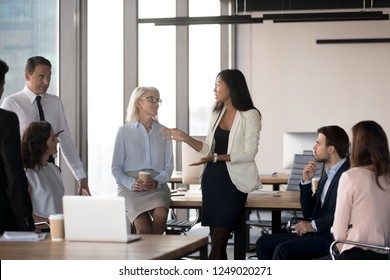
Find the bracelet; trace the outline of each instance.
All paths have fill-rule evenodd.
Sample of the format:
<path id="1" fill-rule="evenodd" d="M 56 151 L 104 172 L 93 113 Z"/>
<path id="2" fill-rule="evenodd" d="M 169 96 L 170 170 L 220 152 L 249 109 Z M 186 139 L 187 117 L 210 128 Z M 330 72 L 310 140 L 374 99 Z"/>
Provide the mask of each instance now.
<path id="1" fill-rule="evenodd" d="M 213 162 L 216 163 L 217 161 L 217 157 L 218 157 L 217 153 L 212 154 L 214 155 L 214 157 Z"/>

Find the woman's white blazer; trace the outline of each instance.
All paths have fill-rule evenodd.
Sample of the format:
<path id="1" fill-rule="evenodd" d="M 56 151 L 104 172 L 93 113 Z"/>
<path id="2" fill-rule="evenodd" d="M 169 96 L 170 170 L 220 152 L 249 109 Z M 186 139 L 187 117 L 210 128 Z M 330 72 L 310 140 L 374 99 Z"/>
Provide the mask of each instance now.
<path id="1" fill-rule="evenodd" d="M 260 138 L 261 122 L 261 117 L 258 111 L 254 109 L 246 111 L 237 111 L 233 123 L 229 136 L 227 155 L 228 153 L 230 156 L 230 161 L 225 162 L 231 179 L 233 183 L 241 192 L 248 193 L 254 190 L 260 183 L 257 167 L 255 161 L 255 157 L 258 151 L 258 147 Z M 211 119 L 209 130 L 201 151 L 200 152 L 204 154 L 210 154 L 214 153 L 214 148 L 215 144 L 214 137 L 215 131 L 219 124 L 226 110 L 225 106 L 221 112 L 213 112 Z"/>

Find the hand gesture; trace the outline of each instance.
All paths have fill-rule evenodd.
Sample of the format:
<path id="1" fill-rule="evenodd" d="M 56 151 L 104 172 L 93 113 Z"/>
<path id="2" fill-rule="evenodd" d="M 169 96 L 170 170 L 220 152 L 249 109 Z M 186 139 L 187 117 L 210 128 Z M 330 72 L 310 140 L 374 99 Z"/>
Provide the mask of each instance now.
<path id="1" fill-rule="evenodd" d="M 210 163 L 208 162 L 213 162 L 214 158 L 215 157 L 211 154 L 207 155 L 207 156 L 202 158 L 198 161 L 190 164 L 190 166 L 197 166 L 203 164 Z"/>
<path id="2" fill-rule="evenodd" d="M 316 163 L 315 161 L 311 161 L 304 167 L 303 172 L 303 180 L 306 181 L 311 180 L 315 175 L 317 169 L 316 167 Z"/>
<path id="3" fill-rule="evenodd" d="M 170 140 L 168 139 L 179 141 L 185 141 L 188 136 L 187 134 L 179 129 L 175 128 L 163 128 L 159 131 L 163 134 L 167 136 L 166 139 Z"/>

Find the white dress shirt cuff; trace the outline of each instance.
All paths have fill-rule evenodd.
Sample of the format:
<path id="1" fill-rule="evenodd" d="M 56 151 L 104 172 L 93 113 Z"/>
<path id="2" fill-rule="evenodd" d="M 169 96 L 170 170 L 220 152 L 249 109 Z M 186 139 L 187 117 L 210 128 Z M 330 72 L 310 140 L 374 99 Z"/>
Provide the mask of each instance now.
<path id="1" fill-rule="evenodd" d="M 77 181 L 81 181 L 80 180 L 87 177 L 85 172 L 83 168 L 81 168 L 83 167 L 79 168 L 76 170 L 72 170 L 73 172 L 73 174 Z"/>
<path id="2" fill-rule="evenodd" d="M 313 226 L 315 233 L 317 231 L 317 227 L 315 222 L 313 219 L 311 222 L 312 228 Z"/>
<path id="3" fill-rule="evenodd" d="M 311 180 L 304 181 L 302 178 L 301 183 L 301 185 L 307 185 L 311 183 Z"/>

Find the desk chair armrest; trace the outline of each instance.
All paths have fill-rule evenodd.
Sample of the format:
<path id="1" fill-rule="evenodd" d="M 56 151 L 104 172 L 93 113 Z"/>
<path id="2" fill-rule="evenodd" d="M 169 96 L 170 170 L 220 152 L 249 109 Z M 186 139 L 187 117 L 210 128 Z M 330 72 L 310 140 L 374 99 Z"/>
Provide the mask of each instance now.
<path id="1" fill-rule="evenodd" d="M 34 223 L 35 227 L 35 230 L 38 230 L 40 232 L 50 232 L 50 224 L 48 222 L 44 221 L 40 222 L 36 222 Z"/>
<path id="2" fill-rule="evenodd" d="M 390 247 L 381 245 L 371 244 L 353 241 L 345 240 L 335 240 L 330 246 L 330 253 L 333 260 L 337 259 L 340 254 L 340 252 L 337 246 L 337 244 L 346 244 L 353 245 L 359 247 L 371 249 L 377 249 L 387 251 L 389 255 L 390 253 Z M 389 257 L 390 259 L 390 254 Z"/>

